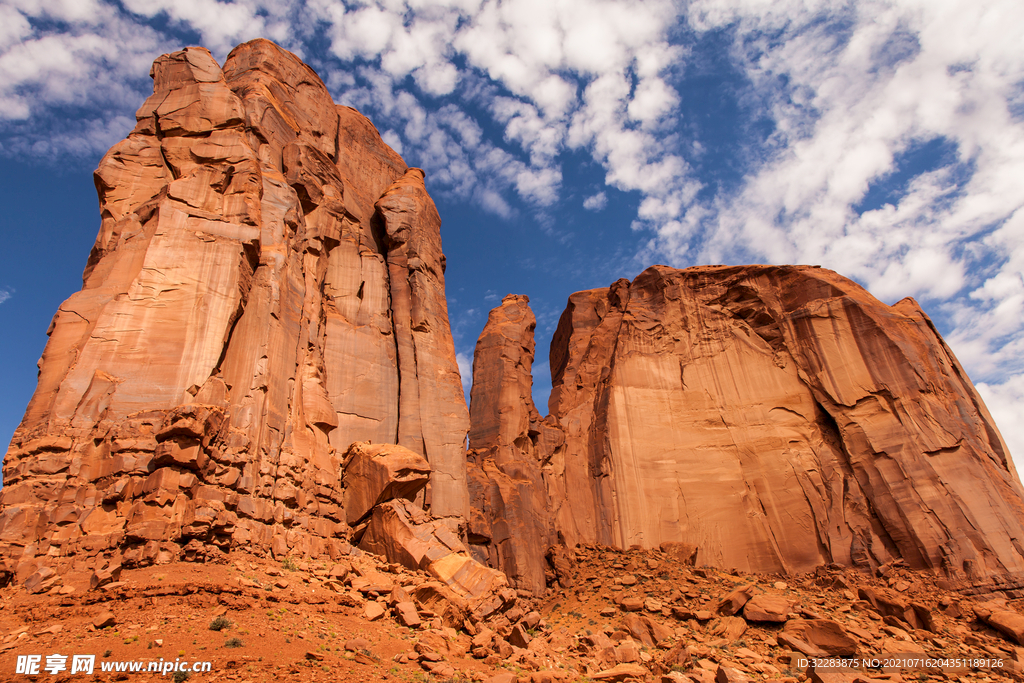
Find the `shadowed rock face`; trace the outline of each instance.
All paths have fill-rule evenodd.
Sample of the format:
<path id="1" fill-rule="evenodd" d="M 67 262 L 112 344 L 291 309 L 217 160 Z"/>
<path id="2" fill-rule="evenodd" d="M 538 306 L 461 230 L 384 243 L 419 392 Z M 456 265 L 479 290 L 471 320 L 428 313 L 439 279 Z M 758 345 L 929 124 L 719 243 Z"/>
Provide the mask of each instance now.
<path id="1" fill-rule="evenodd" d="M 337 553 L 345 527 L 339 456 L 354 441 L 400 444 L 427 458 L 434 474 L 426 496 L 436 517 L 468 515 L 464 444 L 468 418 L 448 323 L 438 214 L 424 188 L 422 170 L 409 168 L 360 113 L 335 105 L 316 73 L 290 53 L 262 39 L 236 47 L 222 68 L 200 47 L 160 57 L 153 65 L 154 93 L 138 111 L 136 129 L 107 153 L 95 174 L 103 222 L 84 274 L 83 289 L 59 307 L 41 363 L 38 386 L 5 459 L 0 532 L 3 559 L 23 578 L 46 558 L 58 558 L 61 571 L 85 568 L 98 553 L 111 564 L 203 556 L 212 548 L 243 544 L 302 554 Z"/>
<path id="2" fill-rule="evenodd" d="M 565 445 L 541 455 L 556 527 L 566 542 L 656 547 L 667 541 L 698 545 L 697 563 L 753 571 L 803 571 L 827 562 L 869 566 L 901 557 L 912 566 L 940 569 L 954 579 L 1024 571 L 1024 494 L 1006 448 L 973 385 L 915 301 L 906 298 L 890 308 L 855 284 L 829 271 L 810 267 L 702 267 L 678 270 L 656 265 L 633 280 L 572 295 L 553 339 L 550 354 L 553 384 L 549 410 L 565 432 Z"/>

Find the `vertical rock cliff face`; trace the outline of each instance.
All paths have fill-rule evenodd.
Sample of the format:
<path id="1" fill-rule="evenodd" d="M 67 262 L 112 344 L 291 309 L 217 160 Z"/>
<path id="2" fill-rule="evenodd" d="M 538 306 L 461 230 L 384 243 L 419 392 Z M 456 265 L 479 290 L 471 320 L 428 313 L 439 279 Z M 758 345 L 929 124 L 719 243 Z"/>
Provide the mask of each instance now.
<path id="1" fill-rule="evenodd" d="M 40 366 L 39 384 L 5 459 L 0 536 L 4 560 L 22 576 L 44 561 L 75 569 L 100 552 L 112 563 L 201 556 L 213 546 L 249 545 L 299 553 L 335 552 L 345 528 L 338 455 L 354 441 L 398 443 L 427 458 L 433 471 L 427 499 L 435 516 L 468 516 L 464 443 L 468 418 L 448 323 L 438 216 L 418 169 L 410 169 L 360 113 L 336 105 L 316 74 L 292 54 L 259 39 L 234 49 L 222 70 L 205 49 L 191 48 L 159 58 L 153 66 L 154 92 L 137 113 L 137 128 L 107 153 L 95 174 L 103 222 L 84 274 L 83 289 L 59 307 Z"/>
<path id="2" fill-rule="evenodd" d="M 502 571 L 519 587 L 539 593 L 546 587 L 544 553 L 555 542 L 538 452 L 551 450 L 561 442 L 561 431 L 554 425 L 542 421 L 532 399 L 532 365 L 535 351 L 534 332 L 536 321 L 525 296 L 509 295 L 492 311 L 476 345 L 470 411 L 471 421 L 468 477 L 472 508 L 469 527 L 469 539 L 476 558 Z"/>
<path id="3" fill-rule="evenodd" d="M 873 566 L 901 556 L 912 566 L 940 569 L 955 579 L 1024 571 L 1024 492 L 1003 442 L 972 383 L 912 298 L 887 307 L 855 284 L 827 270 L 809 267 L 705 267 L 677 270 L 656 265 L 630 281 L 572 295 L 550 346 L 553 386 L 549 410 L 565 432 L 565 444 L 541 455 L 556 527 L 567 543 L 596 542 L 623 547 L 681 541 L 699 546 L 698 563 L 752 571 L 804 571 L 823 563 Z"/>

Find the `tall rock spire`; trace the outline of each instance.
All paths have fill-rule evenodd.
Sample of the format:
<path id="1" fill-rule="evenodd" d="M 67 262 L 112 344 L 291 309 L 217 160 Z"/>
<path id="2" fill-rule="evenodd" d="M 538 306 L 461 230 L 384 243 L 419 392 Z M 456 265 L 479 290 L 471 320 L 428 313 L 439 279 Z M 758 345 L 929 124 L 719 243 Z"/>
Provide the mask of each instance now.
<path id="1" fill-rule="evenodd" d="M 473 509 L 469 524 L 470 541 L 479 559 L 504 572 L 519 587 L 539 593 L 546 587 L 545 552 L 556 540 L 550 518 L 549 503 L 541 470 L 541 453 L 552 450 L 561 438 L 561 430 L 542 421 L 532 399 L 535 318 L 526 295 L 508 295 L 490 314 L 476 345 L 470 412 L 471 417 L 469 485 Z"/>
<path id="2" fill-rule="evenodd" d="M 410 169 L 356 110 L 335 105 L 320 78 L 294 55 L 263 39 L 232 50 L 223 68 L 201 47 L 159 57 L 153 67 L 154 91 L 138 111 L 136 128 L 104 156 L 95 175 L 103 221 L 84 274 L 83 290 L 60 305 L 42 358 L 38 386 L 4 461 L 0 554 L 21 579 L 42 562 L 77 570 L 81 558 L 128 563 L 201 556 L 239 544 L 302 554 L 337 553 L 344 530 L 339 455 L 353 442 L 399 443 L 428 458 L 433 470 L 430 503 L 440 516 L 468 514 L 464 443 L 469 421 L 447 318 L 439 219 L 418 169 Z"/>

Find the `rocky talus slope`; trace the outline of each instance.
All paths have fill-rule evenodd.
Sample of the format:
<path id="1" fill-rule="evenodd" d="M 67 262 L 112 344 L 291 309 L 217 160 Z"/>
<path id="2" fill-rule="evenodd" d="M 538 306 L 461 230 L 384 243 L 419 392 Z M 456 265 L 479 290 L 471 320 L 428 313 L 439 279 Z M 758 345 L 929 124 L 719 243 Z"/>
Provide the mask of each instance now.
<path id="1" fill-rule="evenodd" d="M 125 570 L 115 580 L 89 592 L 33 594 L 14 586 L 0 589 L 0 680 L 31 680 L 14 674 L 18 655 L 92 653 L 98 658 L 93 676 L 41 673 L 38 680 L 168 681 L 170 674 L 103 672 L 103 662 L 210 662 L 210 672 L 190 675 L 189 681 L 342 681 L 534 683 L 745 683 L 749 681 L 843 683 L 1024 680 L 1024 620 L 1005 599 L 973 598 L 940 587 L 929 573 L 909 570 L 900 562 L 882 566 L 872 574 L 836 566 L 798 575 L 747 575 L 691 566 L 675 549 L 621 551 L 608 547 L 581 546 L 566 554 L 558 588 L 541 597 L 525 597 L 505 612 L 481 619 L 429 574 L 356 551 L 339 561 L 277 561 L 235 550 L 223 562 L 205 565 L 183 562 Z M 813 658 L 834 662 L 831 668 L 807 666 Z M 857 666 L 839 669 L 837 659 Z"/>

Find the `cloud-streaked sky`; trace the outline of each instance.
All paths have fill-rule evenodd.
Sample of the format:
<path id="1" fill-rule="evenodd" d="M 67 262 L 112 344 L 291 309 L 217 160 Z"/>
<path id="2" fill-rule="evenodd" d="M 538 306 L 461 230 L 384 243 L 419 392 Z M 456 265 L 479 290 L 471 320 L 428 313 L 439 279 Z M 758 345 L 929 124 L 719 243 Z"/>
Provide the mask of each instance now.
<path id="1" fill-rule="evenodd" d="M 979 387 L 1019 462 L 1024 459 L 1024 167 L 1024 6 L 1019 0 L 914 0 L 842 2 L 825 0 L 407 0 L 286 2 L 282 0 L 4 0 L 0 14 L 0 197 L 11 207 L 2 218 L 5 247 L 0 266 L 0 363 L 9 388 L 0 406 L 0 435 L 6 444 L 30 396 L 48 317 L 75 288 L 99 222 L 88 176 L 104 151 L 132 128 L 135 110 L 150 91 L 149 67 L 155 56 L 191 44 L 205 45 L 221 62 L 236 43 L 264 36 L 299 54 L 319 72 L 337 101 L 360 108 L 410 164 L 422 166 L 442 216 L 453 333 L 465 367 L 489 309 L 507 292 L 529 294 L 538 317 L 538 400 L 546 396 L 548 341 L 569 293 L 634 276 L 651 263 L 816 263 L 852 277 L 888 304 L 913 295 L 932 317 Z"/>

